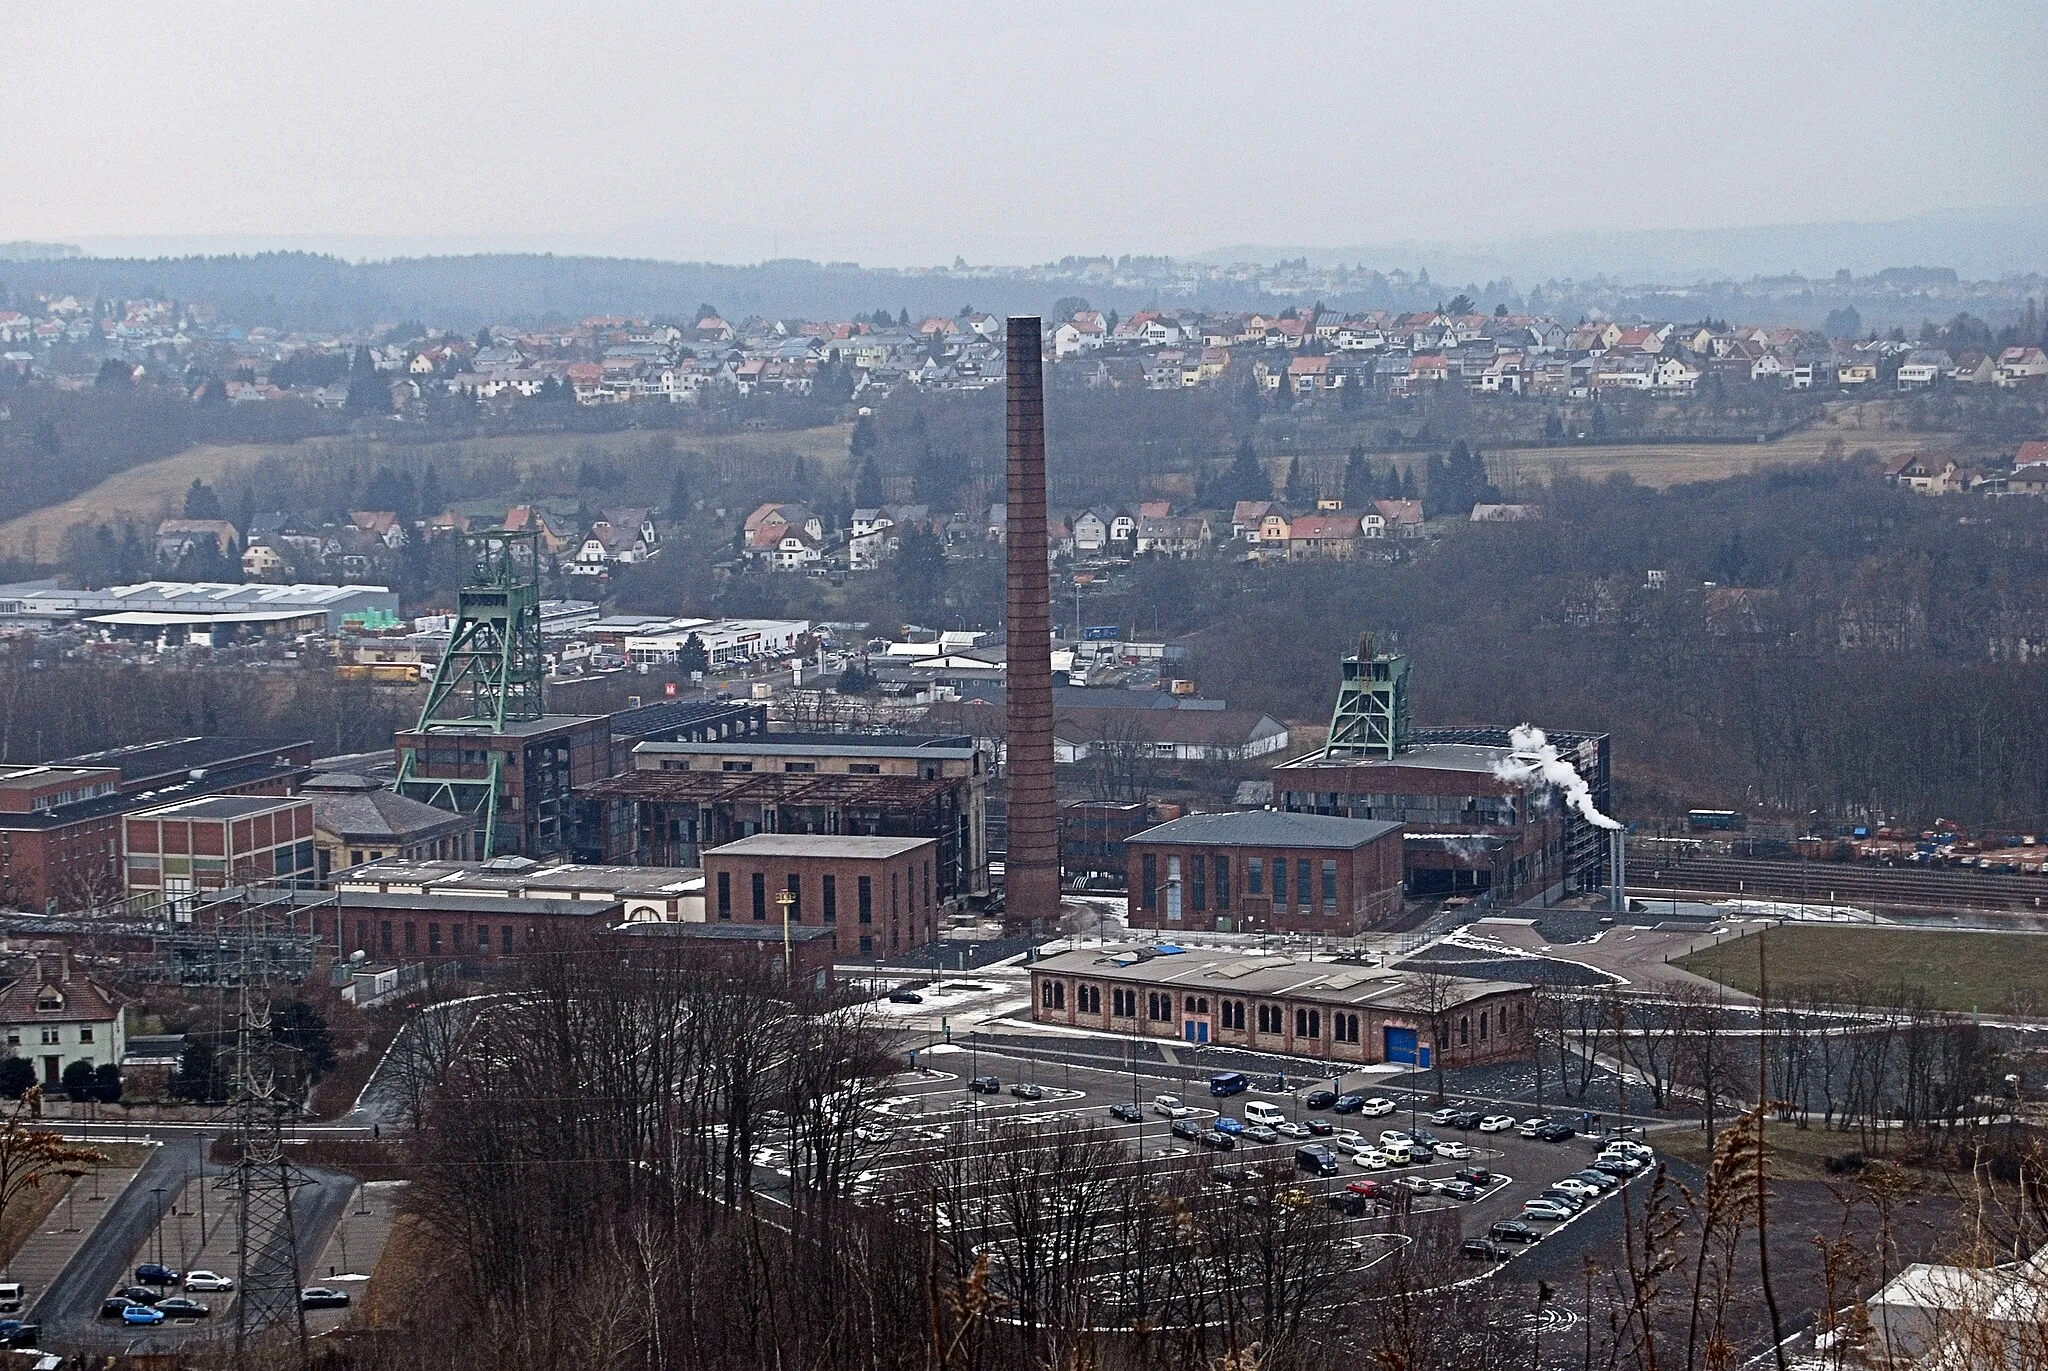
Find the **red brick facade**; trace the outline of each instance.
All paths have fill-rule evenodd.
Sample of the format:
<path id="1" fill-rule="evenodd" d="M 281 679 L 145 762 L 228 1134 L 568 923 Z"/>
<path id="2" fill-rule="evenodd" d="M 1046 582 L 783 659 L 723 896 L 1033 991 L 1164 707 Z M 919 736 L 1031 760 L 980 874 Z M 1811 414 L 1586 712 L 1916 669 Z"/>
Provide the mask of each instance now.
<path id="1" fill-rule="evenodd" d="M 934 839 L 849 837 L 828 835 L 761 834 L 704 853 L 706 922 L 780 924 L 782 917 L 781 893 L 794 895 L 788 909 L 792 926 L 830 929 L 835 952 L 850 956 L 890 956 L 920 949 L 938 936 L 941 914 L 938 880 L 938 844 Z"/>
<path id="2" fill-rule="evenodd" d="M 1130 927 L 1198 931 L 1277 931 L 1349 936 L 1389 923 L 1402 913 L 1403 835 L 1399 825 L 1356 823 L 1356 843 L 1323 837 L 1313 845 L 1261 839 L 1261 834 L 1284 826 L 1264 821 L 1294 816 L 1242 815 L 1255 823 L 1238 826 L 1219 822 L 1187 830 L 1185 821 L 1170 823 L 1127 840 L 1127 919 Z M 1203 815 L 1200 820 L 1230 820 L 1241 816 Z"/>

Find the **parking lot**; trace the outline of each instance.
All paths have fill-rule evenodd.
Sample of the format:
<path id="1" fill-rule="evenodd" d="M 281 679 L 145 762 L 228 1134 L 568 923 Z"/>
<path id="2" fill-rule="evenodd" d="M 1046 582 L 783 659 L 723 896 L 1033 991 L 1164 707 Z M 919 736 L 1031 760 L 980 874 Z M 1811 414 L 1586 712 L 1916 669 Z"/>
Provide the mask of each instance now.
<path id="1" fill-rule="evenodd" d="M 1249 1089 L 1224 1098 L 1210 1095 L 1209 1070 L 1142 1058 L 1120 1064 L 1105 1055 L 1049 1054 L 1055 1048 L 952 1044 L 920 1052 L 918 1067 L 891 1080 L 861 1127 L 863 1150 L 853 1188 L 858 1197 L 884 1202 L 962 1138 L 988 1134 L 1004 1124 L 1049 1127 L 1065 1120 L 1086 1120 L 1117 1140 L 1136 1162 L 1213 1153 L 1219 1175 L 1232 1180 L 1277 1176 L 1335 1210 L 1368 1248 L 1394 1207 L 1453 1211 L 1463 1237 L 1485 1236 L 1494 1222 L 1518 1218 L 1526 1201 L 1593 1162 L 1601 1144 L 1575 1132 L 1556 1142 L 1430 1122 L 1438 1103 L 1425 1092 L 1382 1087 L 1363 1075 L 1344 1079 L 1343 1089 L 1379 1100 L 1373 1111 L 1338 1113 L 1325 1102 L 1333 1082 L 1290 1080 L 1282 1091 L 1272 1076 L 1250 1077 Z M 1384 1131 L 1435 1139 L 1451 1153 L 1403 1163 L 1377 1146 Z M 1239 1130 L 1228 1151 L 1214 1145 L 1218 1124 L 1241 1129 L 1249 1105 L 1285 1130 L 1262 1141 Z M 1546 1238 L 1617 1199 L 1620 1184 L 1567 1217 L 1531 1223 Z M 1326 1145 L 1339 1163 L 1335 1175 L 1309 1174 L 1296 1161 L 1299 1148 Z M 755 1154 L 769 1186 L 788 1174 L 787 1159 L 771 1142 Z M 1453 1099 L 1446 1104 L 1526 1120 L 1529 1106 Z M 1489 1173 L 1468 1192 L 1449 1194 L 1437 1187 L 1474 1167 Z M 1500 1256 L 1511 1262 L 1525 1246 L 1509 1244 Z M 1576 1128 L 1575 1113 L 1546 1116 Z M 1159 1103 L 1159 1096 L 1178 1097 L 1178 1108 Z"/>

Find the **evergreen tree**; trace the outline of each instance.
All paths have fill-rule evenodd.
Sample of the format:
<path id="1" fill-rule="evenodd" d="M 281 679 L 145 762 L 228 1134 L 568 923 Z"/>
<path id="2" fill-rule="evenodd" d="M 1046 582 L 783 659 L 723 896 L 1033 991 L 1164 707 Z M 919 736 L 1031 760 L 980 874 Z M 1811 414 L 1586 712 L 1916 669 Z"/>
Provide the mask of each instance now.
<path id="1" fill-rule="evenodd" d="M 53 421 L 48 415 L 38 417 L 32 429 L 31 445 L 46 457 L 56 457 L 62 450 L 62 444 Z"/>
<path id="2" fill-rule="evenodd" d="M 877 431 L 872 415 L 863 414 L 857 417 L 849 437 L 849 455 L 856 460 L 868 457 L 876 448 L 878 441 Z"/>
<path id="3" fill-rule="evenodd" d="M 0 1098 L 19 1100 L 26 1091 L 36 1084 L 35 1068 L 26 1059 L 11 1055 L 0 1060 Z"/>
<path id="4" fill-rule="evenodd" d="M 1313 505 L 1317 493 L 1315 485 L 1304 469 L 1302 458 L 1296 457 L 1290 462 L 1288 475 L 1284 489 L 1286 503 L 1298 509 Z"/>
<path id="5" fill-rule="evenodd" d="M 710 668 L 707 651 L 700 637 L 693 633 L 687 639 L 677 653 L 676 663 L 678 671 L 685 674 L 709 672 Z"/>
<path id="6" fill-rule="evenodd" d="M 1405 500 L 1413 500 L 1419 498 L 1418 486 L 1415 478 L 1412 464 L 1401 467 L 1394 498 Z"/>
<path id="7" fill-rule="evenodd" d="M 104 360 L 95 378 L 95 387 L 132 387 L 134 383 L 134 368 L 132 364 L 111 357 Z"/>
<path id="8" fill-rule="evenodd" d="M 480 351 L 492 347 L 494 344 L 488 327 L 483 327 L 478 329 L 474 339 L 474 346 Z"/>
<path id="9" fill-rule="evenodd" d="M 689 485 L 685 469 L 679 462 L 673 472 L 666 513 L 667 520 L 670 524 L 680 527 L 686 522 L 690 507 Z"/>
<path id="10" fill-rule="evenodd" d="M 387 414 L 391 411 L 391 397 L 388 387 L 376 369 L 370 350 L 366 347 L 359 347 L 355 352 L 349 375 L 349 386 L 345 408 L 347 412 L 359 415 Z"/>
<path id="11" fill-rule="evenodd" d="M 1250 438 L 1241 439 L 1232 463 L 1213 482 L 1208 503 L 1216 508 L 1228 508 L 1240 501 L 1267 501 L 1273 498 L 1272 482 L 1257 457 Z"/>
<path id="12" fill-rule="evenodd" d="M 1371 465 L 1366 458 L 1363 444 L 1354 444 L 1348 456 L 1342 494 L 1345 504 L 1352 508 L 1360 508 L 1371 494 L 1375 485 Z"/>
<path id="13" fill-rule="evenodd" d="M 897 554 L 891 565 L 896 595 L 907 611 L 918 620 L 929 620 L 939 608 L 946 573 L 943 547 L 938 538 L 922 526 L 912 525 L 902 535 Z"/>
<path id="14" fill-rule="evenodd" d="M 951 511 L 962 482 L 959 463 L 941 453 L 927 440 L 913 470 L 913 491 L 917 502 L 931 505 L 935 511 Z"/>
<path id="15" fill-rule="evenodd" d="M 858 508 L 876 508 L 885 502 L 885 493 L 882 475 L 874 456 L 870 455 L 862 463 L 857 471 L 853 504 Z"/>
<path id="16" fill-rule="evenodd" d="M 441 487 L 436 467 L 430 461 L 424 468 L 418 485 L 417 512 L 421 517 L 431 517 L 445 511 L 446 497 Z"/>
<path id="17" fill-rule="evenodd" d="M 185 495 L 183 506 L 184 517 L 188 519 L 206 519 L 215 520 L 223 518 L 222 507 L 216 491 L 201 479 L 195 477 Z"/>

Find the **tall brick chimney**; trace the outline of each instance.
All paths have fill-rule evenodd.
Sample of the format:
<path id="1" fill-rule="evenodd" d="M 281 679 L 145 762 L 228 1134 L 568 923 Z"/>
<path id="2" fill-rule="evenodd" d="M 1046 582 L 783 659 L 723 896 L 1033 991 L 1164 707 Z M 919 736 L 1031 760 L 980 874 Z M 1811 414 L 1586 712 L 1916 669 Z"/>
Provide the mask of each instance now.
<path id="1" fill-rule="evenodd" d="M 1059 861 L 1054 765 L 1051 629 L 1041 321 L 1035 316 L 1011 316 L 1006 332 L 1006 701 L 1008 802 L 1008 844 L 1004 878 L 1006 921 L 1012 925 L 1055 924 L 1059 913 Z"/>

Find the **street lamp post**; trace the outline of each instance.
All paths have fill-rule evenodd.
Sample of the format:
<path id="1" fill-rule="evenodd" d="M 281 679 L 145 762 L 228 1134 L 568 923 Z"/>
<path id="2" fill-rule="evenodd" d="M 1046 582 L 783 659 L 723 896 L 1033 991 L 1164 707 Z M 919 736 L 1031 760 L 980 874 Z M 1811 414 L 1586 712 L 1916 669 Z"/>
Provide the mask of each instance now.
<path id="1" fill-rule="evenodd" d="M 155 1219 L 154 1248 L 155 1260 L 160 1266 L 163 1259 L 162 1236 L 162 1222 L 163 1218 L 162 1199 L 165 1187 L 159 1186 L 152 1189 L 152 1193 L 155 1199 Z"/>
<path id="2" fill-rule="evenodd" d="M 780 908 L 782 927 L 782 938 L 785 957 L 785 984 L 793 983 L 793 962 L 791 928 L 791 911 L 798 898 L 793 890 L 785 888 L 776 894 L 776 902 Z"/>

